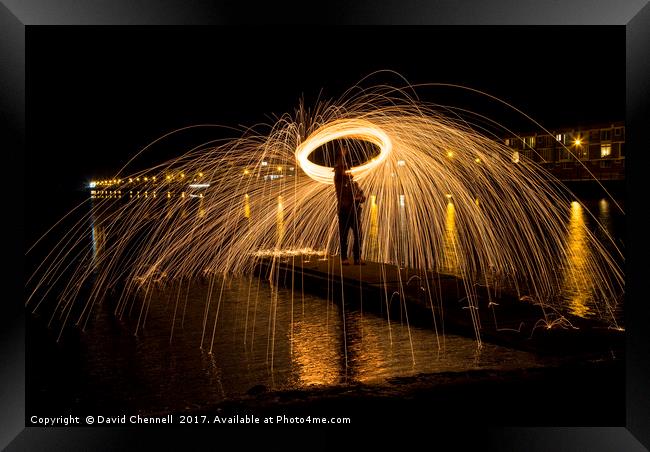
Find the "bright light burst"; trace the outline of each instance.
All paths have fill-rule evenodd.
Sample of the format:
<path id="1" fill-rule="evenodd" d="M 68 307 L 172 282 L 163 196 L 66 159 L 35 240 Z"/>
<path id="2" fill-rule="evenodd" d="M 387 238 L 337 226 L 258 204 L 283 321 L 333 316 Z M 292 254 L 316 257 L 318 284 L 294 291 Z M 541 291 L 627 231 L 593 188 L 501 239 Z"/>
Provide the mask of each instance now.
<path id="1" fill-rule="evenodd" d="M 372 202 L 363 211 L 362 226 L 369 234 L 362 250 L 363 258 L 422 271 L 452 272 L 463 278 L 470 306 L 477 306 L 475 286 L 512 287 L 522 295 L 551 310 L 567 311 L 566 301 L 560 296 L 567 274 L 590 274 L 590 310 L 616 326 L 614 311 L 623 292 L 624 278 L 617 260 L 586 226 L 582 225 L 580 250 L 566 240 L 575 224 L 567 225 L 567 208 L 572 200 L 543 169 L 523 157 L 514 158 L 511 149 L 463 121 L 447 117 L 431 105 L 409 97 L 405 90 L 383 87 L 349 93 L 339 102 L 318 104 L 313 111 L 301 106 L 294 115 L 284 114 L 264 132 L 248 129 L 241 137 L 216 145 L 212 142 L 192 149 L 178 158 L 138 173 L 115 175 L 121 181 L 120 196 L 96 200 L 91 214 L 103 227 L 101 244 L 86 246 L 88 215 L 66 230 L 28 281 L 30 295 L 27 304 L 37 309 L 46 298 L 56 299 L 52 316 L 85 325 L 95 304 L 114 291 L 118 316 L 134 310 L 144 322 L 153 285 L 214 275 L 250 275 L 261 259 L 280 258 L 301 253 L 320 255 L 339 253 L 335 194 L 332 188 L 332 168 L 314 163 L 309 156 L 321 146 L 336 139 L 353 140 L 379 148 L 379 154 L 351 169 Z M 153 178 L 146 191 L 132 186 L 146 175 Z"/>
<path id="2" fill-rule="evenodd" d="M 384 131 L 370 121 L 356 118 L 350 118 L 331 121 L 312 133 L 305 141 L 298 145 L 295 154 L 296 160 L 307 175 L 316 181 L 328 184 L 333 184 L 334 173 L 332 168 L 315 164 L 309 158 L 310 154 L 316 149 L 331 141 L 344 138 L 361 140 L 377 145 L 380 151 L 378 156 L 361 165 L 353 167 L 348 171 L 354 178 L 360 179 L 386 160 L 392 149 L 391 141 Z"/>

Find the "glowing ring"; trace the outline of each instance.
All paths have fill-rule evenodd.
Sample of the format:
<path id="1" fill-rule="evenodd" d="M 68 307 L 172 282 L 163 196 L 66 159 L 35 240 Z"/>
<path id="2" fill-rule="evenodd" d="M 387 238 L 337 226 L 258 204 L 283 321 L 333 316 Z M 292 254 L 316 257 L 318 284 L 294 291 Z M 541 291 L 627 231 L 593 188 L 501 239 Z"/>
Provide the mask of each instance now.
<path id="1" fill-rule="evenodd" d="M 326 143 L 341 138 L 349 138 L 367 141 L 378 146 L 381 154 L 362 165 L 353 167 L 348 171 L 353 177 L 362 176 L 384 161 L 392 151 L 392 142 L 385 132 L 369 121 L 360 119 L 343 119 L 331 122 L 319 128 L 297 147 L 295 154 L 296 160 L 306 174 L 315 181 L 327 184 L 333 184 L 334 168 L 318 165 L 309 160 L 308 156 L 316 149 Z"/>

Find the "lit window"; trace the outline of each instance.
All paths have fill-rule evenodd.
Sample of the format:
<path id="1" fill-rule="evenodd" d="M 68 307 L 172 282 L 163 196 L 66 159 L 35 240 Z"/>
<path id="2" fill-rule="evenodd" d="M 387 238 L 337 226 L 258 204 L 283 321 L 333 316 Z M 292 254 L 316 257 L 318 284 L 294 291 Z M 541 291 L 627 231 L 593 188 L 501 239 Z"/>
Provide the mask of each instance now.
<path id="1" fill-rule="evenodd" d="M 505 139 L 505 143 L 506 145 L 510 145 L 510 139 L 506 138 L 508 139 Z"/>
<path id="2" fill-rule="evenodd" d="M 611 144 L 601 144 L 601 158 L 610 156 L 611 154 Z"/>

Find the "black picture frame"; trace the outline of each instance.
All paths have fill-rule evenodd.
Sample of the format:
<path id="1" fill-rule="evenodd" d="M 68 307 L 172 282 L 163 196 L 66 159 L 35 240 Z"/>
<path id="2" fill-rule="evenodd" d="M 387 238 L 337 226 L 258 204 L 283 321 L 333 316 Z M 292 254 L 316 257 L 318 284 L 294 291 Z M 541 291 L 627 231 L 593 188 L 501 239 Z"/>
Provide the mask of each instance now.
<path id="1" fill-rule="evenodd" d="M 192 2 L 121 2 L 26 1 L 15 0 L 0 6 L 0 84 L 2 88 L 3 144 L 6 166 L 13 169 L 14 186 L 21 187 L 28 182 L 23 162 L 25 142 L 29 137 L 25 122 L 25 44 L 25 27 L 64 24 L 153 24 L 235 25 L 245 23 L 423 24 L 508 25 L 612 24 L 626 27 L 627 95 L 626 117 L 627 137 L 627 184 L 629 200 L 627 211 L 628 236 L 626 320 L 627 337 L 626 362 L 627 422 L 625 426 L 559 428 L 517 428 L 487 429 L 472 426 L 474 436 L 458 436 L 458 431 L 431 434 L 458 447 L 480 445 L 482 450 L 643 450 L 650 447 L 650 341 L 645 323 L 650 317 L 643 284 L 648 268 L 640 250 L 647 249 L 647 224 L 640 200 L 644 189 L 643 154 L 648 148 L 648 100 L 650 96 L 650 7 L 646 1 L 610 2 L 575 0 L 568 2 L 547 2 L 495 0 L 474 5 L 469 0 L 424 3 L 412 1 L 385 2 L 380 6 L 374 2 L 323 6 L 315 13 L 270 2 L 264 6 L 253 7 L 245 2 L 223 2 L 215 4 Z M 182 447 L 189 437 L 175 430 L 119 428 L 25 428 L 24 421 L 24 316 L 21 265 L 24 253 L 21 237 L 21 223 L 26 203 L 19 191 L 6 200 L 6 209 L 19 219 L 13 226 L 8 281 L 16 295 L 6 303 L 2 318 L 1 343 L 3 348 L 0 435 L 0 446 L 13 450 L 127 450 L 151 445 L 150 441 L 162 442 L 167 448 Z M 417 432 L 403 432 L 399 437 L 418 436 Z M 215 436 L 224 432 L 207 432 Z"/>

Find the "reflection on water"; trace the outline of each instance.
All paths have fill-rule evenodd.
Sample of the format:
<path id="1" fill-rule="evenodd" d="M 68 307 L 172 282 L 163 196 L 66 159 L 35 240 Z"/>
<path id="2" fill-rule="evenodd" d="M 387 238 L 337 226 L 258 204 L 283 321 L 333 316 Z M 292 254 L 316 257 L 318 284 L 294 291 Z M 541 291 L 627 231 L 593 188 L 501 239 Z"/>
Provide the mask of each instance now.
<path id="1" fill-rule="evenodd" d="M 343 338 L 330 322 L 329 315 L 325 321 L 317 316 L 323 313 L 320 309 L 313 309 L 311 305 L 295 317 L 291 337 L 291 350 L 292 366 L 296 373 L 296 379 L 303 385 L 332 385 L 339 382 L 343 347 Z"/>
<path id="2" fill-rule="evenodd" d="M 590 250 L 588 244 L 587 232 L 585 224 L 585 213 L 579 202 L 575 201 L 571 203 L 571 211 L 568 228 L 567 247 L 568 251 L 567 262 L 562 290 L 563 296 L 568 300 L 570 313 L 586 318 L 590 313 L 589 303 L 595 285 L 588 264 L 590 256 Z"/>
<path id="3" fill-rule="evenodd" d="M 378 260 L 380 255 L 379 242 L 379 209 L 376 200 L 376 195 L 371 195 L 369 204 L 370 208 L 369 214 L 370 218 L 370 223 L 366 241 L 364 245 L 367 251 L 366 256 L 367 254 L 369 260 L 374 261 Z"/>
<path id="4" fill-rule="evenodd" d="M 610 201 L 604 198 L 599 201 L 599 213 L 598 217 L 599 223 L 603 226 L 606 231 L 611 231 L 612 227 L 612 224 L 610 212 Z"/>
<path id="5" fill-rule="evenodd" d="M 198 213 L 198 217 L 201 218 L 205 217 L 206 211 L 204 204 L 204 199 L 202 195 L 201 196 L 199 202 Z"/>
<path id="6" fill-rule="evenodd" d="M 613 251 L 612 246 L 612 240 L 617 246 L 624 247 L 624 241 L 622 221 L 624 217 L 611 209 L 612 200 L 603 198 L 598 200 L 577 201 L 571 202 L 567 231 L 567 261 L 563 270 L 564 274 L 561 296 L 566 299 L 571 313 L 581 317 L 588 317 L 594 314 L 592 306 L 593 295 L 598 282 L 595 278 L 597 278 L 589 264 L 592 257 L 592 251 L 589 244 L 589 234 L 591 233 L 607 248 Z"/>
<path id="7" fill-rule="evenodd" d="M 407 249 L 408 249 L 407 244 L 408 237 L 407 236 L 406 220 L 405 203 L 405 195 L 401 194 L 399 197 L 399 242 L 397 250 L 398 254 L 396 255 L 401 256 L 401 260 L 400 265 L 404 266 L 406 257 Z"/>
<path id="8" fill-rule="evenodd" d="M 100 256 L 102 252 L 105 245 L 105 233 L 104 226 L 93 216 L 91 219 L 91 235 L 92 257 L 93 264 L 97 265 Z"/>
<path id="9" fill-rule="evenodd" d="M 245 194 L 244 199 L 244 217 L 248 219 L 250 219 L 251 213 L 250 208 L 249 195 L 247 194 Z"/>
<path id="10" fill-rule="evenodd" d="M 185 408 L 188 403 L 208 404 L 245 394 L 250 388 L 261 384 L 273 389 L 291 389 L 356 382 L 380 383 L 391 377 L 440 372 L 460 372 L 472 369 L 514 369 L 540 366 L 548 363 L 528 353 L 486 344 L 480 352 L 472 339 L 447 335 L 445 349 L 439 349 L 434 331 L 410 327 L 411 343 L 406 325 L 393 322 L 389 325 L 384 318 L 346 308 L 344 323 L 341 307 L 330 300 L 305 295 L 304 300 L 293 303 L 290 290 L 274 289 L 258 278 L 240 278 L 227 281 L 222 292 L 215 290 L 210 296 L 210 286 L 220 287 L 221 281 L 155 289 L 152 294 L 146 326 L 135 339 L 131 333 L 135 318 L 114 319 L 108 303 L 98 310 L 82 339 L 82 352 L 74 358 L 80 361 L 85 376 L 78 389 L 83 398 L 88 392 L 101 399 L 138 404 L 134 408 L 143 411 L 161 407 L 161 393 L 165 409 Z M 209 337 L 203 349 L 199 349 L 204 315 L 208 315 L 210 326 L 217 315 L 217 304 L 219 309 L 213 345 Z M 176 327 L 170 340 L 172 322 Z M 175 310 L 184 314 L 173 317 Z"/>
<path id="11" fill-rule="evenodd" d="M 612 203 L 609 199 L 603 198 L 598 201 L 597 218 L 601 227 L 597 229 L 597 235 L 602 238 L 607 242 L 607 235 L 611 237 L 616 237 L 617 233 L 615 223 L 615 216 L 611 210 L 611 205 Z"/>
<path id="12" fill-rule="evenodd" d="M 456 275 L 459 275 L 459 267 L 457 251 L 457 239 L 456 216 L 455 208 L 453 202 L 448 201 L 446 208 L 445 221 L 445 230 L 443 240 L 443 268 L 445 272 Z"/>
<path id="13" fill-rule="evenodd" d="M 284 211 L 284 207 L 283 203 L 282 196 L 278 196 L 278 202 L 276 219 L 277 237 L 277 242 L 278 244 L 282 242 L 285 232 Z"/>

